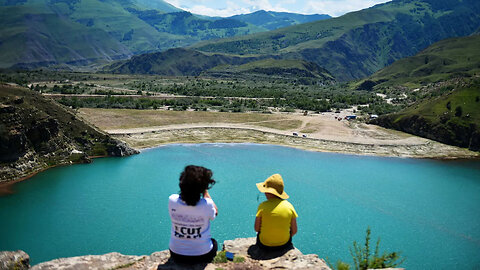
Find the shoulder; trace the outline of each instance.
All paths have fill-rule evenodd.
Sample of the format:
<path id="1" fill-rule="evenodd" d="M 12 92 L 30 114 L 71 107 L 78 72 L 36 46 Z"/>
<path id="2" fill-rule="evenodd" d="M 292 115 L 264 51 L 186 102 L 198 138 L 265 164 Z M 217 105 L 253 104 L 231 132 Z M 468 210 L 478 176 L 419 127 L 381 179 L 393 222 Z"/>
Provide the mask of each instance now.
<path id="1" fill-rule="evenodd" d="M 261 202 L 258 207 L 260 209 L 264 208 L 268 206 L 270 204 L 268 200 Z"/>
<path id="2" fill-rule="evenodd" d="M 197 204 L 197 206 L 213 206 L 214 204 L 213 200 L 210 198 L 201 198 Z"/>
<path id="3" fill-rule="evenodd" d="M 282 203 L 284 207 L 288 207 L 289 208 L 294 209 L 293 205 L 288 201 L 287 200 L 283 200 Z"/>
<path id="4" fill-rule="evenodd" d="M 172 202 L 177 202 L 179 199 L 179 194 L 173 194 L 169 196 L 169 201 Z"/>

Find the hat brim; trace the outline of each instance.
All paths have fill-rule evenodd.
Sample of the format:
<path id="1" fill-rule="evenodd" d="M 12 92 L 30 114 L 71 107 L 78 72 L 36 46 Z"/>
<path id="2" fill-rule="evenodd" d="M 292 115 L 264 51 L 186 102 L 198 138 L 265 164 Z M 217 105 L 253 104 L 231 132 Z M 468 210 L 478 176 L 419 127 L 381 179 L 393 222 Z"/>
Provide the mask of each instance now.
<path id="1" fill-rule="evenodd" d="M 259 191 L 263 193 L 269 193 L 273 194 L 278 197 L 282 199 L 288 199 L 289 197 L 285 191 L 284 190 L 282 194 L 278 193 L 276 189 L 270 187 L 266 187 L 265 184 L 265 182 L 260 182 L 262 183 L 256 183 L 256 185 Z"/>

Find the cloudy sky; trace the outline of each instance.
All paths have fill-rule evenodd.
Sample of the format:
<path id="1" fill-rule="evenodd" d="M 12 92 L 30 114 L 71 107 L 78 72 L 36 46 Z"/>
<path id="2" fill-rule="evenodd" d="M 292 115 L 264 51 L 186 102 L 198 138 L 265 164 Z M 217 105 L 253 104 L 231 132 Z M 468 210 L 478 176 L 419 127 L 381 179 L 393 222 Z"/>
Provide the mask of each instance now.
<path id="1" fill-rule="evenodd" d="M 197 14 L 212 16 L 220 16 L 225 17 L 240 14 L 250 13 L 259 10 L 289 12 L 305 14 L 328 14 L 334 17 L 340 16 L 351 11 L 355 11 L 369 7 L 376 4 L 388 2 L 390 0 L 219 0 L 164 0 L 177 7 L 191 12 Z"/>

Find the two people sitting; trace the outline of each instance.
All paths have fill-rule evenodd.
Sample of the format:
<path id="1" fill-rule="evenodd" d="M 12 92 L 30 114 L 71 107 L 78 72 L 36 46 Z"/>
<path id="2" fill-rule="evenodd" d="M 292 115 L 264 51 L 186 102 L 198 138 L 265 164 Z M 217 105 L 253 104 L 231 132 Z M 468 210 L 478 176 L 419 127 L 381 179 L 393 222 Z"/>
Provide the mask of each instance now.
<path id="1" fill-rule="evenodd" d="M 218 209 L 208 191 L 216 182 L 212 178 L 213 174 L 211 170 L 200 166 L 188 165 L 181 174 L 179 182 L 180 194 L 172 194 L 169 198 L 168 208 L 171 220 L 171 235 L 169 245 L 171 257 L 174 261 L 182 263 L 210 263 L 216 255 L 218 247 L 217 241 L 211 237 L 210 223 L 218 214 Z M 267 200 L 261 203 L 258 207 L 254 227 L 257 234 L 257 240 L 256 244 L 261 250 L 269 251 L 293 248 L 292 237 L 297 231 L 296 219 L 298 216 L 293 206 L 285 199 L 289 197 L 284 190 L 283 178 L 278 174 L 274 174 L 261 183 L 257 183 L 258 190 L 265 194 Z"/>

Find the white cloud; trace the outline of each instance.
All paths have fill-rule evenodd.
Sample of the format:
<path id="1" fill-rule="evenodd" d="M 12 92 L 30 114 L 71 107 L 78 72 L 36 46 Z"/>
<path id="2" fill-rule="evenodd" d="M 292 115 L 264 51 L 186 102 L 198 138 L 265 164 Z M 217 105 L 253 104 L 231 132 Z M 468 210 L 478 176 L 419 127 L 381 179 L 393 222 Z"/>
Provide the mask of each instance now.
<path id="1" fill-rule="evenodd" d="M 210 16 L 220 16 L 225 17 L 240 14 L 250 13 L 259 10 L 281 11 L 288 12 L 308 14 L 312 14 L 316 13 L 323 14 L 328 14 L 332 16 L 339 16 L 351 11 L 355 11 L 370 7 L 376 4 L 388 2 L 390 0 L 238 0 L 234 2 L 230 0 L 225 1 L 213 0 L 165 0 L 175 6 L 193 13 Z"/>
<path id="2" fill-rule="evenodd" d="M 304 7 L 303 12 L 310 14 L 315 13 L 324 14 L 328 14 L 332 16 L 340 16 L 344 14 L 352 11 L 356 11 L 370 7 L 380 3 L 384 3 L 390 0 L 325 0 L 323 1 L 308 1 Z"/>
<path id="3" fill-rule="evenodd" d="M 245 14 L 253 12 L 251 9 L 247 8 L 239 7 L 237 6 L 220 9 L 213 8 L 202 5 L 196 5 L 192 7 L 187 9 L 184 9 L 188 11 L 195 14 L 205 15 L 215 17 L 217 16 L 222 17 L 227 17 L 238 14 Z"/>

